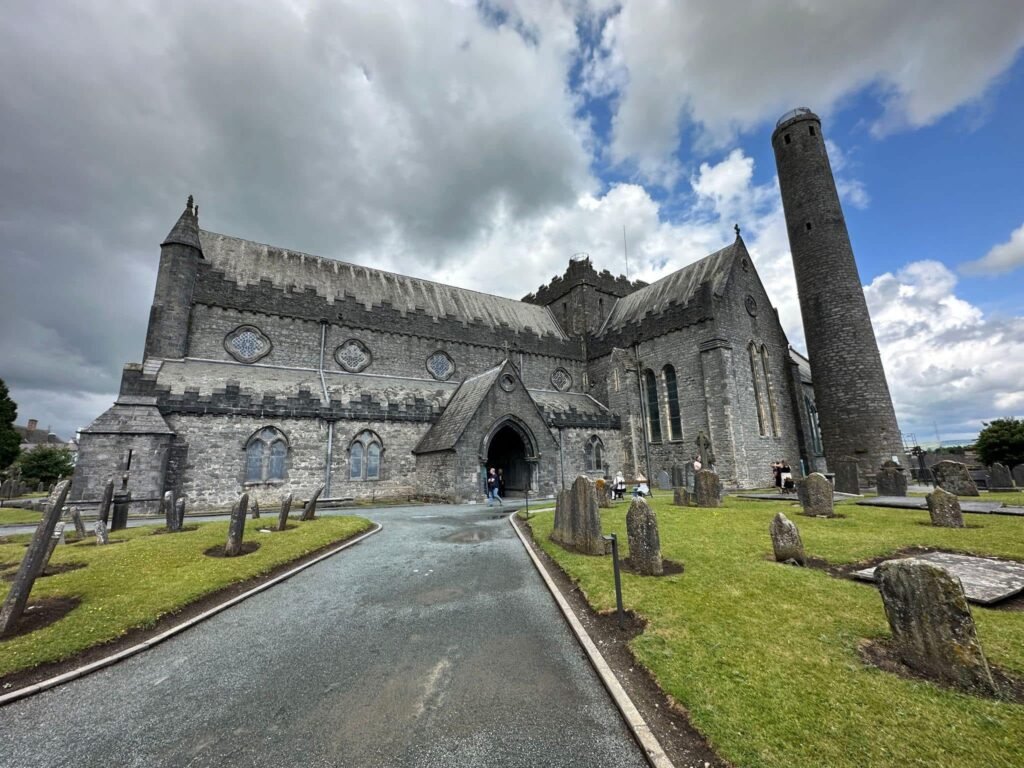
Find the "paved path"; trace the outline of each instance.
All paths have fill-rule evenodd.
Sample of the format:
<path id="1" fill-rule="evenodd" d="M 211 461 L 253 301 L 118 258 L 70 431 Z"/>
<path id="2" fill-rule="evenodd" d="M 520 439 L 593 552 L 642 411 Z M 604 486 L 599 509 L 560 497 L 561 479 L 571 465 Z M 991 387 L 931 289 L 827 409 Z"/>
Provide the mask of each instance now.
<path id="1" fill-rule="evenodd" d="M 157 647 L 112 668 L 0 709 L 0 766 L 41 766 L 590 766 L 643 767 L 645 761 L 539 579 L 506 520 L 484 508 L 446 506 L 363 511 L 384 525 L 383 532 Z"/>

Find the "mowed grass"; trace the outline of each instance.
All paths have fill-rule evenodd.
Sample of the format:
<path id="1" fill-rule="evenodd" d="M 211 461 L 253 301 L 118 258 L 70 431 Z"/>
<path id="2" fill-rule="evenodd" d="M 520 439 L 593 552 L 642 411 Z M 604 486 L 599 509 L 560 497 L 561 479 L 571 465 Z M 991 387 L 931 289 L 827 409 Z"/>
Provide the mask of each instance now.
<path id="1" fill-rule="evenodd" d="M 37 524 L 41 519 L 43 514 L 39 511 L 10 507 L 0 508 L 0 525 Z"/>
<path id="2" fill-rule="evenodd" d="M 930 546 L 1024 560 L 1024 519 L 965 514 L 970 528 L 959 530 L 930 527 L 927 512 L 841 505 L 842 519 L 823 520 L 802 517 L 791 501 L 761 502 L 727 499 L 722 509 L 677 508 L 664 496 L 655 499 L 664 556 L 684 564 L 684 574 L 653 579 L 622 573 L 625 605 L 649 620 L 645 632 L 631 643 L 635 653 L 668 693 L 689 711 L 693 722 L 724 758 L 739 766 L 867 767 L 872 766 L 1024 766 L 1024 706 L 955 693 L 925 682 L 903 679 L 864 665 L 857 652 L 858 641 L 889 637 L 883 605 L 875 587 L 831 577 L 825 572 L 773 563 L 767 526 L 780 509 L 799 525 L 807 553 L 837 563 L 850 563 L 911 546 Z M 554 514 L 544 512 L 531 520 L 536 540 L 579 584 L 593 606 L 602 612 L 615 609 L 611 559 L 569 554 L 548 540 Z M 989 662 L 1024 676 L 1024 613 L 971 607 Z M 618 534 L 623 557 L 628 549 L 624 520 L 628 502 L 602 514 L 603 532 Z"/>
<path id="3" fill-rule="evenodd" d="M 373 527 L 371 521 L 356 517 L 329 517 L 303 522 L 284 532 L 259 533 L 255 521 L 248 521 L 244 540 L 261 544 L 256 552 L 233 558 L 212 558 L 203 554 L 208 548 L 225 543 L 228 522 L 203 523 L 195 530 L 173 534 L 153 535 L 156 526 L 127 529 L 111 534 L 111 540 L 127 542 L 98 547 L 93 537 L 81 543 L 58 546 L 51 560 L 52 565 L 80 563 L 87 567 L 37 579 L 29 602 L 48 597 L 77 597 L 81 603 L 61 620 L 29 634 L 0 640 L 0 676 L 49 662 L 60 661 L 93 646 L 116 639 L 134 628 L 150 627 L 160 618 L 233 583 L 269 572 L 277 566 Z M 0 563 L 9 564 L 4 573 L 13 573 L 24 554 L 28 535 L 0 542 Z M 9 584 L 0 581 L 0 600 L 9 592 Z"/>

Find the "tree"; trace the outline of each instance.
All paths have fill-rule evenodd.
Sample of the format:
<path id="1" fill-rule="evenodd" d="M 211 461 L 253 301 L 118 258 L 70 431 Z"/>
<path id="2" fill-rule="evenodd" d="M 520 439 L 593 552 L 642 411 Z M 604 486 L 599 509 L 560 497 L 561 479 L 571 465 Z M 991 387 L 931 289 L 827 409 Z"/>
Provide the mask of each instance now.
<path id="1" fill-rule="evenodd" d="M 31 484 L 41 482 L 47 485 L 54 482 L 61 476 L 66 477 L 71 475 L 73 468 L 70 452 L 67 447 L 41 446 L 32 450 L 22 453 L 18 460 L 18 464 L 21 468 L 23 479 Z"/>
<path id="2" fill-rule="evenodd" d="M 997 419 L 985 424 L 985 428 L 981 432 L 975 445 L 976 450 L 983 464 L 988 465 L 998 462 L 1011 468 L 1020 464 L 1024 464 L 1024 420 L 1012 417 L 1001 419 Z"/>
<path id="3" fill-rule="evenodd" d="M 13 425 L 17 415 L 17 406 L 9 395 L 9 391 L 4 381 L 0 378 L 0 470 L 7 468 L 17 458 L 20 451 L 21 437 L 14 429 Z"/>

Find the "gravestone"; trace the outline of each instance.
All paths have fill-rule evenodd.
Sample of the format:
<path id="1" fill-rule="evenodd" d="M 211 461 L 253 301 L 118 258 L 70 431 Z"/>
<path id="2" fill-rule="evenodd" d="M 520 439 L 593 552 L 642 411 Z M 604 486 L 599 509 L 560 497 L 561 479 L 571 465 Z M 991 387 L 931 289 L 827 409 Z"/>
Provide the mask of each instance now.
<path id="1" fill-rule="evenodd" d="M 827 478 L 822 473 L 815 472 L 802 479 L 797 481 L 798 494 L 803 508 L 803 514 L 810 516 L 825 517 L 834 517 L 833 487 Z"/>
<path id="2" fill-rule="evenodd" d="M 112 479 L 105 486 L 103 495 L 101 499 L 97 514 L 99 520 L 103 522 L 106 527 L 109 522 L 110 509 L 114 492 L 114 484 Z"/>
<path id="3" fill-rule="evenodd" d="M 86 529 L 79 510 L 75 508 L 71 510 L 70 514 L 76 533 L 76 537 L 81 540 L 84 539 L 87 535 Z"/>
<path id="4" fill-rule="evenodd" d="M 176 505 L 173 491 L 169 490 L 162 495 L 160 503 L 160 513 L 165 519 L 165 526 L 167 531 L 172 532 L 178 532 L 180 528 L 177 517 Z"/>
<path id="5" fill-rule="evenodd" d="M 258 501 L 258 499 L 254 496 L 252 500 L 251 511 L 251 515 L 252 519 L 260 519 L 260 511 Z"/>
<path id="6" fill-rule="evenodd" d="M 857 495 L 860 493 L 859 475 L 859 469 L 856 459 L 847 456 L 839 458 L 836 462 L 835 469 L 835 483 L 834 490 L 843 493 Z"/>
<path id="7" fill-rule="evenodd" d="M 240 554 L 241 550 L 247 511 L 248 511 L 248 494 L 244 493 L 232 509 L 230 518 L 228 536 L 224 552 L 227 557 L 236 556 Z"/>
<path id="8" fill-rule="evenodd" d="M 181 530 L 184 525 L 186 502 L 186 498 L 183 496 L 176 500 L 175 507 L 175 515 L 177 522 L 178 529 Z"/>
<path id="9" fill-rule="evenodd" d="M 122 474 L 121 488 L 113 494 L 113 511 L 110 531 L 115 531 L 123 529 L 127 527 L 127 522 L 128 512 L 131 501 L 131 492 L 127 489 L 128 479 L 128 473 Z"/>
<path id="10" fill-rule="evenodd" d="M 908 481 L 904 469 L 894 462 L 886 461 L 880 468 L 876 478 L 877 494 L 881 496 L 888 496 L 903 497 L 907 495 Z"/>
<path id="11" fill-rule="evenodd" d="M 1010 470 L 1004 465 L 997 462 L 992 465 L 989 469 L 990 473 L 990 489 L 994 490 L 1001 489 L 1013 489 L 1014 483 Z"/>
<path id="12" fill-rule="evenodd" d="M 671 466 L 671 483 L 673 488 L 684 487 L 687 485 L 687 466 L 676 464 Z"/>
<path id="13" fill-rule="evenodd" d="M 288 495 L 282 498 L 280 511 L 279 512 L 277 530 L 282 531 L 286 530 L 288 518 L 293 499 L 293 494 L 289 493 Z"/>
<path id="14" fill-rule="evenodd" d="M 65 537 L 64 530 L 66 524 L 62 522 L 58 522 L 55 527 L 47 544 L 47 548 L 42 565 L 43 570 L 51 558 L 54 551 L 57 545 L 65 543 Z M 40 570 L 40 574 L 44 571 Z"/>
<path id="15" fill-rule="evenodd" d="M 957 496 L 937 487 L 933 492 L 926 496 L 927 503 L 932 525 L 940 527 L 963 528 L 964 524 L 960 504 Z"/>
<path id="16" fill-rule="evenodd" d="M 303 521 L 309 521 L 315 518 L 317 503 L 320 496 L 324 489 L 323 484 L 315 492 L 312 497 L 307 503 L 300 519 Z"/>
<path id="17" fill-rule="evenodd" d="M 934 464 L 931 468 L 935 485 L 937 487 L 959 496 L 980 496 L 975 482 L 971 478 L 966 465 L 956 461 L 944 460 Z"/>
<path id="18" fill-rule="evenodd" d="M 690 506 L 691 504 L 690 492 L 684 487 L 677 487 L 673 489 L 673 505 L 678 506 Z"/>
<path id="19" fill-rule="evenodd" d="M 109 537 L 106 525 L 102 519 L 95 521 L 94 530 L 98 545 L 105 545 L 109 543 Z"/>
<path id="20" fill-rule="evenodd" d="M 721 496 L 721 482 L 717 473 L 706 469 L 702 469 L 695 472 L 694 491 L 694 499 L 696 506 L 709 508 L 720 506 Z"/>
<path id="21" fill-rule="evenodd" d="M 805 552 L 797 526 L 791 521 L 782 512 L 778 512 L 770 524 L 770 533 L 776 562 L 793 562 L 803 567 L 806 563 Z"/>
<path id="22" fill-rule="evenodd" d="M 560 492 L 556 501 L 556 524 L 551 537 L 555 542 L 585 554 L 602 555 L 606 552 L 605 542 L 602 536 L 595 488 L 591 480 L 583 475 L 578 475 L 570 490 Z"/>
<path id="23" fill-rule="evenodd" d="M 1014 466 L 1011 473 L 1017 487 L 1020 488 L 1024 488 L 1024 463 Z"/>
<path id="24" fill-rule="evenodd" d="M 612 508 L 608 494 L 608 483 L 599 481 L 595 485 L 595 490 L 597 497 L 599 508 Z"/>
<path id="25" fill-rule="evenodd" d="M 996 687 L 976 633 L 974 622 L 960 582 L 941 568 L 931 563 L 913 558 L 885 562 L 877 568 L 876 575 L 897 654 L 903 662 L 913 669 L 935 680 L 963 688 L 994 694 Z"/>
<path id="26" fill-rule="evenodd" d="M 60 489 L 52 503 L 48 504 L 24 556 L 8 593 L 0 609 L 0 638 L 13 632 L 24 610 L 36 578 L 46 567 L 48 560 L 48 553 L 52 552 L 50 542 L 58 525 L 62 510 L 71 484 L 70 479 L 60 483 Z"/>
<path id="27" fill-rule="evenodd" d="M 672 486 L 672 481 L 668 472 L 664 469 L 657 472 L 656 483 L 658 488 L 662 490 L 669 490 Z"/>
<path id="28" fill-rule="evenodd" d="M 644 499 L 638 496 L 632 499 L 626 518 L 627 533 L 630 553 L 629 562 L 633 569 L 641 575 L 663 575 L 663 562 L 660 549 L 660 540 L 656 515 Z"/>

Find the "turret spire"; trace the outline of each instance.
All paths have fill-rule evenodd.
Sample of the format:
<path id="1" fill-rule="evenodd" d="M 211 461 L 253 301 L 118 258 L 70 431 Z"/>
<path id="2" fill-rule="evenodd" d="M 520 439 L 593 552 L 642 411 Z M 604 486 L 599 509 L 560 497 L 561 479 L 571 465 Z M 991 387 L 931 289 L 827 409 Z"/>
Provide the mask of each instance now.
<path id="1" fill-rule="evenodd" d="M 193 196 L 189 194 L 185 209 L 172 229 L 161 245 L 178 244 L 187 246 L 197 249 L 202 259 L 202 248 L 198 233 L 198 206 L 194 204 Z"/>

